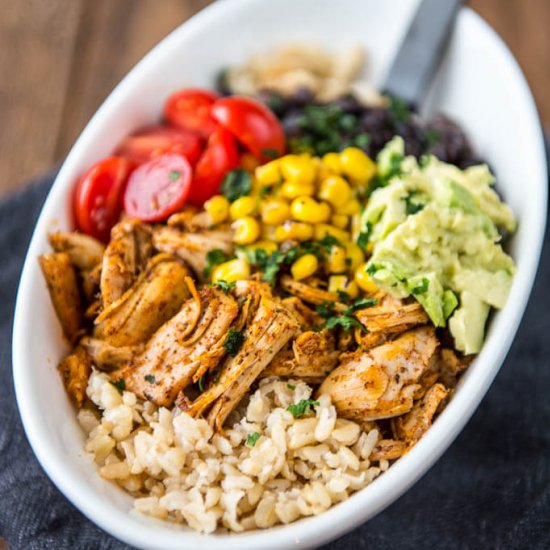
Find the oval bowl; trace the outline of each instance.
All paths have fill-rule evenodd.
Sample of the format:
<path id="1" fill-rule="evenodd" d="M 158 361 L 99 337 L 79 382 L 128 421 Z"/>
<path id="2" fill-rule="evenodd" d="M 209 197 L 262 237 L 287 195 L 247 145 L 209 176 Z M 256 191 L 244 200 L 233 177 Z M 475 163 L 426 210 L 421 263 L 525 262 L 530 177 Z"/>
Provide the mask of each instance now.
<path id="1" fill-rule="evenodd" d="M 71 228 L 70 201 L 74 181 L 91 163 L 109 154 L 124 135 L 158 118 L 164 98 L 173 90 L 185 86 L 211 86 L 219 68 L 242 61 L 253 52 L 262 52 L 282 42 L 311 40 L 336 50 L 341 44 L 362 43 L 369 55 L 367 74 L 373 83 L 380 86 L 416 7 L 418 0 L 268 0 L 225 0 L 212 5 L 174 31 L 155 48 L 121 82 L 91 120 L 66 159 L 43 208 L 30 245 L 19 286 L 13 334 L 13 367 L 17 399 L 26 434 L 43 469 L 66 497 L 92 521 L 117 538 L 140 548 L 169 550 L 178 548 L 222 550 L 309 548 L 338 537 L 378 513 L 411 486 L 448 447 L 475 410 L 503 362 L 521 320 L 535 276 L 544 233 L 546 210 L 546 167 L 541 130 L 533 100 L 520 69 L 500 39 L 473 11 L 463 8 L 459 15 L 448 53 L 426 101 L 426 112 L 440 110 L 460 121 L 480 154 L 489 160 L 498 178 L 498 188 L 519 218 L 519 230 L 509 244 L 518 268 L 507 306 L 492 318 L 483 350 L 463 378 L 457 393 L 422 440 L 405 456 L 369 486 L 319 516 L 304 519 L 289 525 L 235 535 L 206 535 L 131 513 L 131 497 L 98 476 L 92 460 L 83 450 L 84 437 L 55 367 L 59 359 L 67 350 L 37 263 L 38 255 L 48 250 L 47 233 L 53 228 Z"/>

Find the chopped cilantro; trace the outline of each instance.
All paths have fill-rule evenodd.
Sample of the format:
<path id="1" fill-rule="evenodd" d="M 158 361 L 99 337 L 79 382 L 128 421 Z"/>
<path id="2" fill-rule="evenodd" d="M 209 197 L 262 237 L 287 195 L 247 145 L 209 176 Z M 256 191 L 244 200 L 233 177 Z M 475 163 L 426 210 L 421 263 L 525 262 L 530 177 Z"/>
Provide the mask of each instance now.
<path id="1" fill-rule="evenodd" d="M 226 294 L 228 294 L 231 290 L 235 288 L 236 284 L 236 282 L 234 281 L 230 282 L 223 280 L 219 280 L 214 283 L 213 282 L 211 286 L 217 288 Z"/>
<path id="2" fill-rule="evenodd" d="M 318 314 L 322 317 L 324 318 L 328 318 L 332 317 L 334 313 L 334 309 L 335 305 L 334 302 L 324 301 L 322 303 L 317 305 L 315 309 L 317 313 Z"/>
<path id="3" fill-rule="evenodd" d="M 358 298 L 344 311 L 344 315 L 350 315 L 355 312 L 359 310 L 375 306 L 378 302 L 378 300 L 374 298 Z"/>
<path id="4" fill-rule="evenodd" d="M 261 436 L 261 434 L 257 432 L 252 433 L 254 434 L 249 434 L 247 437 L 246 441 L 246 445 L 254 447 L 257 442 Z"/>
<path id="5" fill-rule="evenodd" d="M 259 193 L 259 197 L 261 198 L 265 198 L 269 193 L 271 188 L 267 185 L 264 185 L 260 188 Z"/>
<path id="6" fill-rule="evenodd" d="M 350 299 L 350 295 L 346 292 L 342 290 L 338 289 L 340 290 L 337 290 L 338 299 L 342 302 L 347 303 L 349 300 Z"/>
<path id="7" fill-rule="evenodd" d="M 368 265 L 366 270 L 367 274 L 371 276 L 375 274 L 377 271 L 381 269 L 381 266 L 373 263 Z"/>
<path id="8" fill-rule="evenodd" d="M 332 317 L 327 320 L 325 324 L 325 328 L 329 329 L 333 329 L 339 326 L 345 331 L 347 332 L 355 328 L 359 328 L 364 331 L 366 331 L 366 328 L 359 320 L 352 316 L 348 315 L 340 315 L 342 316 Z"/>
<path id="9" fill-rule="evenodd" d="M 225 177 L 220 188 L 222 194 L 231 202 L 232 202 L 241 197 L 250 194 L 252 187 L 252 179 L 250 173 L 242 169 L 238 169 L 229 172 Z"/>
<path id="10" fill-rule="evenodd" d="M 118 390 L 121 395 L 126 388 L 125 378 L 121 378 L 121 379 L 114 381 L 110 381 L 111 385 L 112 385 Z"/>
<path id="11" fill-rule="evenodd" d="M 148 374 L 144 376 L 144 378 L 148 383 L 153 384 L 156 382 L 156 379 L 154 375 Z"/>
<path id="12" fill-rule="evenodd" d="M 327 234 L 319 241 L 319 245 L 324 248 L 326 252 L 330 253 L 332 247 L 340 245 L 340 241 L 332 235 Z"/>
<path id="13" fill-rule="evenodd" d="M 402 199 L 405 203 L 405 211 L 407 215 L 413 215 L 417 213 L 422 210 L 425 206 L 418 194 L 413 192 Z"/>
<path id="14" fill-rule="evenodd" d="M 321 404 L 317 401 L 309 399 L 301 399 L 298 403 L 290 405 L 286 410 L 290 411 L 294 418 L 299 418 L 303 416 L 308 412 L 309 412 L 310 408 L 315 407 Z"/>
<path id="15" fill-rule="evenodd" d="M 288 383 L 286 384 L 288 385 L 286 385 L 288 389 L 293 390 L 291 391 L 295 390 L 296 386 L 292 384 Z"/>
<path id="16" fill-rule="evenodd" d="M 177 170 L 172 170 L 169 174 L 169 176 L 168 176 L 171 181 L 175 181 L 179 179 L 181 176 L 181 172 Z"/>
<path id="17" fill-rule="evenodd" d="M 223 345 L 229 355 L 233 357 L 237 355 L 243 343 L 245 338 L 243 333 L 244 332 L 232 329 L 229 329 L 228 333 Z"/>
<path id="18" fill-rule="evenodd" d="M 411 290 L 412 294 L 416 296 L 417 295 L 426 293 L 429 287 L 429 281 L 427 278 L 423 278 L 420 284 Z"/>
<path id="19" fill-rule="evenodd" d="M 367 222 L 364 229 L 360 232 L 357 239 L 357 243 L 360 248 L 364 250 L 365 250 L 368 244 L 372 230 L 372 224 L 369 222 Z"/>
<path id="20" fill-rule="evenodd" d="M 203 276 L 206 278 L 210 276 L 212 270 L 215 266 L 225 262 L 233 258 L 235 256 L 230 256 L 220 249 L 214 249 L 207 252 L 206 258 L 207 264 L 203 271 Z"/>

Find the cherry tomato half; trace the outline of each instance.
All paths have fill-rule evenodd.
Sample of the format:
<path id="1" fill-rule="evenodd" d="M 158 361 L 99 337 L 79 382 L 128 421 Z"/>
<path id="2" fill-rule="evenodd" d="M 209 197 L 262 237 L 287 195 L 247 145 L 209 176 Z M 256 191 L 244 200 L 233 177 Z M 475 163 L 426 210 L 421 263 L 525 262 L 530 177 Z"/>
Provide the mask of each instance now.
<path id="1" fill-rule="evenodd" d="M 133 162 L 125 158 L 115 156 L 104 159 L 93 165 L 79 180 L 74 197 L 74 207 L 76 223 L 79 230 L 104 242 L 109 240 L 111 228 L 117 223 L 121 210 L 121 199 L 129 174 L 136 167 Z"/>
<path id="2" fill-rule="evenodd" d="M 184 205 L 190 189 L 192 176 L 192 169 L 188 160 L 181 155 L 171 153 L 156 157 L 138 167 L 130 176 L 124 195 L 124 208 L 128 216 L 150 222 L 161 221 L 180 209 Z"/>
<path id="3" fill-rule="evenodd" d="M 239 164 L 239 154 L 236 142 L 231 133 L 220 126 L 214 132 L 209 138 L 206 149 L 195 167 L 195 174 L 187 202 L 196 206 L 202 206 L 204 202 L 213 196 L 219 193 L 220 185 L 227 172 L 236 168 Z"/>
<path id="4" fill-rule="evenodd" d="M 140 164 L 147 161 L 156 156 L 168 153 L 172 153 L 179 154 L 187 158 L 192 165 L 196 163 L 202 153 L 203 147 L 202 139 L 196 133 L 182 129 L 159 125 L 145 128 L 124 139 L 117 149 L 116 154 L 129 158 Z"/>
<path id="5" fill-rule="evenodd" d="M 216 93 L 208 90 L 196 89 L 186 89 L 174 93 L 167 99 L 164 109 L 164 115 L 167 121 L 176 126 L 197 132 L 206 137 L 210 136 L 214 130 L 217 124 L 211 116 L 211 108 L 214 103 L 219 97 Z"/>
<path id="6" fill-rule="evenodd" d="M 262 103 L 251 98 L 234 96 L 217 100 L 212 107 L 211 112 L 214 119 L 234 134 L 239 141 L 257 157 L 263 161 L 267 161 L 284 154 L 285 148 L 285 137 L 283 129 L 277 118 L 271 110 Z"/>

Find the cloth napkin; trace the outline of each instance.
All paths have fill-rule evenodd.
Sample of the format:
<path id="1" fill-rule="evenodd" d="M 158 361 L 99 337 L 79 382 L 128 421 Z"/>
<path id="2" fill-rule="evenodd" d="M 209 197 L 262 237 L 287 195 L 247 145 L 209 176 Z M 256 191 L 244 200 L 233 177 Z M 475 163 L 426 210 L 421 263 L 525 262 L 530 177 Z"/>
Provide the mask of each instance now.
<path id="1" fill-rule="evenodd" d="M 478 548 L 535 549 L 550 548 L 550 242 L 547 235 L 537 281 L 521 328 L 503 367 L 481 405 L 459 437 L 432 469 L 409 491 L 383 512 L 354 531 L 325 547 L 338 550 L 443 548 L 448 549 Z M 33 455 L 23 431 L 17 410 L 11 376 L 11 336 L 15 295 L 22 264 L 32 229 L 54 174 L 49 174 L 0 204 L 0 410 L 0 537 L 4 538 L 11 550 L 62 550 L 66 549 L 117 550 L 130 548 L 100 530 L 71 505 L 47 478 Z"/>

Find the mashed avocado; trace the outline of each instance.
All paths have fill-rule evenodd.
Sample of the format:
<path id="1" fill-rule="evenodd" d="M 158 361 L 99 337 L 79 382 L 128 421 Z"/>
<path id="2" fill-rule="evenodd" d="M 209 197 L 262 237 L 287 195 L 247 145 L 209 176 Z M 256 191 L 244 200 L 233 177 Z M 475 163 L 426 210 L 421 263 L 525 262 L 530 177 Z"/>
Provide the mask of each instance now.
<path id="1" fill-rule="evenodd" d="M 413 157 L 404 157 L 404 144 L 402 138 L 396 137 L 386 146 L 377 159 L 379 176 L 386 179 L 387 185 L 373 192 L 362 217 L 362 232 L 374 246 L 367 268 L 368 272 L 379 287 L 398 297 L 414 296 L 422 305 L 434 324 L 441 327 L 448 325 L 458 349 L 467 354 L 479 352 L 483 341 L 485 324 L 490 307 L 502 308 L 506 301 L 515 271 L 514 261 L 502 250 L 500 231 L 513 232 L 517 226 L 514 215 L 492 188 L 494 179 L 487 166 L 481 165 L 462 170 L 430 156 L 423 159 L 420 166 Z"/>

